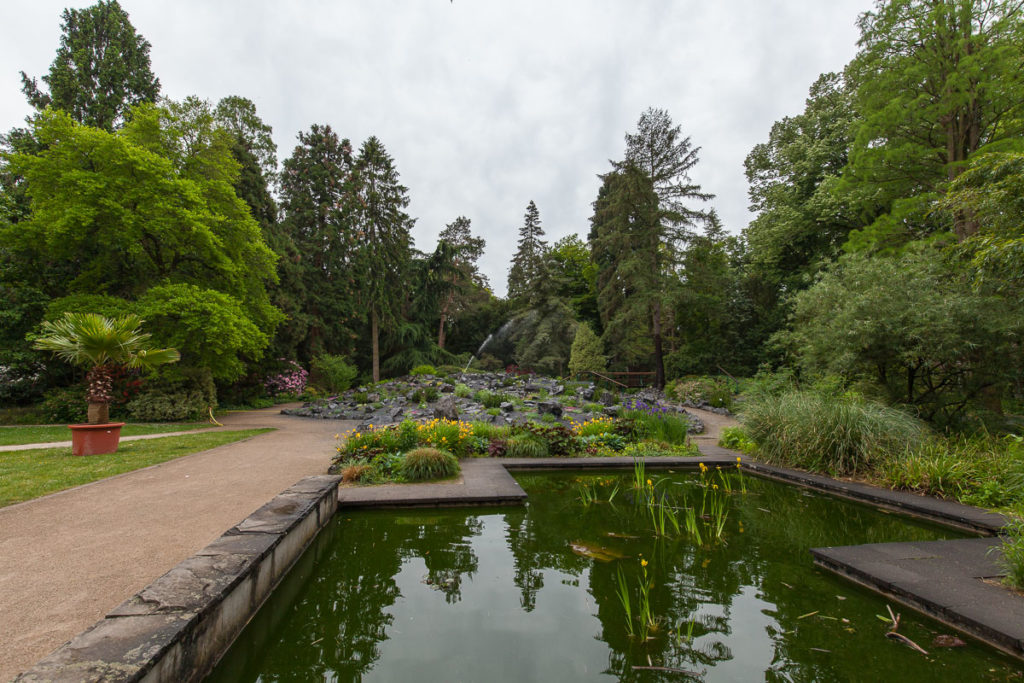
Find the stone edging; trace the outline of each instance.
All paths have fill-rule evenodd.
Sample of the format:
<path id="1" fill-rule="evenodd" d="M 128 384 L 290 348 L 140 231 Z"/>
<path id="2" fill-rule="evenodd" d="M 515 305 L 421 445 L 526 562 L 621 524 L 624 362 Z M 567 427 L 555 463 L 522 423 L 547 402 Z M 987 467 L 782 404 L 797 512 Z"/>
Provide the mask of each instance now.
<path id="1" fill-rule="evenodd" d="M 195 555 L 177 565 L 133 597 L 124 602 L 96 624 L 47 656 L 14 681 L 153 681 L 180 683 L 198 680 L 207 673 L 336 510 L 338 476 L 311 476 L 298 481 Z"/>

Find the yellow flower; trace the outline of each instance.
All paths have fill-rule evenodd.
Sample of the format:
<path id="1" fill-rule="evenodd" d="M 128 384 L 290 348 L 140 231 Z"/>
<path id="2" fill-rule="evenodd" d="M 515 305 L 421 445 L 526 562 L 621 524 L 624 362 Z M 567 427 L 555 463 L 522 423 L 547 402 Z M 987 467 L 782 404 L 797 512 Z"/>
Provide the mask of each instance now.
<path id="1" fill-rule="evenodd" d="M 653 486 L 652 481 L 651 479 L 647 479 L 647 482 L 646 482 L 648 486 Z"/>
<path id="2" fill-rule="evenodd" d="M 339 434 L 336 433 L 334 436 L 335 439 L 338 439 L 339 438 Z"/>
<path id="3" fill-rule="evenodd" d="M 641 566 L 646 567 L 648 564 L 647 560 L 643 559 L 641 559 Z"/>
<path id="4" fill-rule="evenodd" d="M 739 456 L 737 456 L 736 459 L 737 462 L 740 462 L 741 461 L 741 457 Z"/>
<path id="5" fill-rule="evenodd" d="M 716 484 L 712 484 L 712 488 L 715 490 L 719 489 L 718 488 L 718 485 Z"/>

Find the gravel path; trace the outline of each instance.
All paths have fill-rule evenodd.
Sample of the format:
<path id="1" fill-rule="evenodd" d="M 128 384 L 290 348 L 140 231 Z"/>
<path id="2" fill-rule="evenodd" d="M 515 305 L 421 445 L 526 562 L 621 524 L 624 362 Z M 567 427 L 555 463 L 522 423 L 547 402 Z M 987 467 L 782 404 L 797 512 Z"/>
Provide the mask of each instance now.
<path id="1" fill-rule="evenodd" d="M 6 681 L 88 627 L 185 558 L 192 555 L 284 489 L 305 476 L 327 472 L 336 434 L 354 425 L 348 422 L 317 420 L 279 415 L 282 405 L 268 410 L 233 413 L 220 420 L 232 430 L 274 426 L 275 432 L 0 509 L 0 681 Z"/>

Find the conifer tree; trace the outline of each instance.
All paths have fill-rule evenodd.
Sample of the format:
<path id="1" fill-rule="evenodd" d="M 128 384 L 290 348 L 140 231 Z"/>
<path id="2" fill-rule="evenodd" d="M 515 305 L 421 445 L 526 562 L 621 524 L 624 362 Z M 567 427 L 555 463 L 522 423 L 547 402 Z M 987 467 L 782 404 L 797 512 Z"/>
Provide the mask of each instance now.
<path id="1" fill-rule="evenodd" d="M 446 329 L 454 317 L 465 305 L 465 294 L 471 285 L 483 283 L 485 279 L 477 272 L 476 263 L 482 254 L 485 246 L 485 239 L 472 236 L 470 219 L 460 215 L 440 233 L 431 274 L 437 279 L 439 302 L 439 323 L 437 344 L 440 349 L 445 349 Z"/>
<path id="2" fill-rule="evenodd" d="M 518 250 L 513 257 L 508 277 L 508 298 L 520 304 L 528 302 L 530 293 L 546 272 L 545 261 L 547 250 L 547 243 L 541 239 L 544 234 L 536 204 L 531 200 L 528 205 L 524 217 L 524 223 L 519 232 Z"/>
<path id="3" fill-rule="evenodd" d="M 357 288 L 352 256 L 359 246 L 353 226 L 352 202 L 354 194 L 352 149 L 348 140 L 339 138 L 330 126 L 314 124 L 309 131 L 298 133 L 298 144 L 290 157 L 283 162 L 280 185 L 280 197 L 283 216 L 282 231 L 295 250 L 286 254 L 281 266 L 282 285 L 287 287 L 292 304 L 282 307 L 290 318 L 281 334 L 286 336 L 304 361 L 322 353 L 346 355 L 351 352 L 352 331 L 350 326 L 355 316 L 352 292 Z"/>
<path id="4" fill-rule="evenodd" d="M 380 325 L 394 325 L 400 312 L 399 306 L 409 288 L 408 278 L 411 259 L 411 229 L 415 221 L 404 210 L 409 204 L 408 189 L 399 182 L 399 176 L 392 159 L 378 138 L 371 136 L 362 145 L 355 163 L 356 173 L 356 201 L 353 205 L 358 248 L 355 258 L 357 281 L 356 293 L 369 318 L 372 378 L 375 382 L 380 380 Z"/>
<path id="5" fill-rule="evenodd" d="M 603 353 L 603 347 L 599 338 L 587 323 L 578 323 L 570 354 L 569 371 L 572 375 L 578 375 L 585 372 L 605 372 L 608 361 Z"/>
<path id="6" fill-rule="evenodd" d="M 136 32 L 127 15 L 116 0 L 102 0 L 85 9 L 65 9 L 62 15 L 62 35 L 56 57 L 43 81 L 49 86 L 49 92 L 44 92 L 35 79 L 21 71 L 22 89 L 30 104 L 40 110 L 49 105 L 64 110 L 80 123 L 110 131 L 122 125 L 130 108 L 144 102 L 154 102 L 160 93 L 160 83 L 150 69 L 150 43 Z"/>

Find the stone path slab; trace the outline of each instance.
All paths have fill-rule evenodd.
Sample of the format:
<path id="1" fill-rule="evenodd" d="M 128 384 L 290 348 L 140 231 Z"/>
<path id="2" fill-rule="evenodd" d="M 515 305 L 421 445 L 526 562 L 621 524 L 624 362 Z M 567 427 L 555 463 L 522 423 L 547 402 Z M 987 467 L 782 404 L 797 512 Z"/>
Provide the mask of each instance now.
<path id="1" fill-rule="evenodd" d="M 925 542 L 872 544 L 811 549 L 811 553 L 817 565 L 887 596 L 988 642 L 1018 657 L 1024 657 L 1024 600 L 1003 587 L 984 582 L 985 578 L 998 577 L 1001 573 L 997 563 L 1000 538 L 976 538 Z"/>

